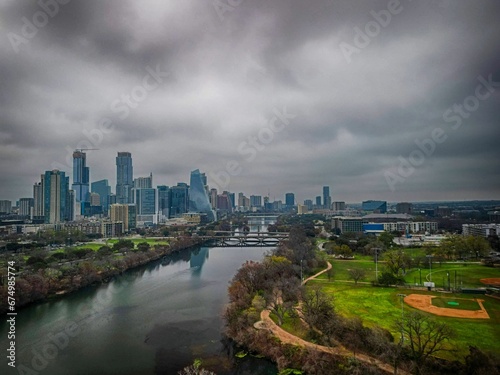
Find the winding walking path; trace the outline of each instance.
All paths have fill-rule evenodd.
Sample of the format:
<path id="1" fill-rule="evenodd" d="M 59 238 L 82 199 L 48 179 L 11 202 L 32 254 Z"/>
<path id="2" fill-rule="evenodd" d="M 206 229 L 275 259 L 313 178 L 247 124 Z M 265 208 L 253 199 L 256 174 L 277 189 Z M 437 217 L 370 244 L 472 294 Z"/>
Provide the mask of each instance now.
<path id="1" fill-rule="evenodd" d="M 349 357 L 353 355 L 351 351 L 340 345 L 336 347 L 329 347 L 315 344 L 302 339 L 284 330 L 275 323 L 270 317 L 271 310 L 265 309 L 260 313 L 261 320 L 255 323 L 254 326 L 257 329 L 262 329 L 270 332 L 284 343 L 298 346 L 330 354 Z M 363 354 L 356 354 L 355 358 L 360 361 L 376 366 L 380 369 L 388 373 L 392 374 L 396 373 L 394 367 L 373 357 Z M 332 268 L 331 262 L 327 262 L 328 266 L 327 268 L 312 276 L 306 279 L 302 283 L 302 285 L 324 273 Z M 398 368 L 398 374 L 409 375 L 409 373 Z"/>

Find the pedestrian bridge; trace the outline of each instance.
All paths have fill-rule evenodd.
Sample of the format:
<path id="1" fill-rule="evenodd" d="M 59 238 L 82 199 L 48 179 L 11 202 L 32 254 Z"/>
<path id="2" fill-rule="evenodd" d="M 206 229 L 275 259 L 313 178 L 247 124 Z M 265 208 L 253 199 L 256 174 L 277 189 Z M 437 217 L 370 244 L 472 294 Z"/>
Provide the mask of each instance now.
<path id="1" fill-rule="evenodd" d="M 246 234 L 237 232 L 218 232 L 213 235 L 199 236 L 203 239 L 212 242 L 212 246 L 217 247 L 266 247 L 277 246 L 281 240 L 287 239 L 289 234 L 285 232 L 251 232 Z"/>

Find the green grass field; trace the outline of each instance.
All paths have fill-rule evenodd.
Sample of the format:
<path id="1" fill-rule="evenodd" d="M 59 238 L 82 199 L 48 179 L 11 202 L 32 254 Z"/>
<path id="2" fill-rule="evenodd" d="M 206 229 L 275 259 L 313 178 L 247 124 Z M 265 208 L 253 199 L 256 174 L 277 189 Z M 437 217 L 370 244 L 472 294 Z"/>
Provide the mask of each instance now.
<path id="1" fill-rule="evenodd" d="M 406 283 L 412 285 L 422 285 L 423 282 L 430 281 L 434 282 L 438 288 L 470 288 L 484 287 L 484 284 L 480 282 L 480 278 L 500 278 L 500 268 L 486 267 L 478 263 L 449 262 L 451 263 L 432 263 L 431 274 L 429 268 L 415 268 L 408 270 L 405 276 Z M 356 256 L 355 260 L 345 260 L 328 257 L 333 266 L 333 274 L 331 280 L 340 281 L 350 280 L 348 270 L 355 268 L 363 269 L 365 272 L 365 277 L 360 280 L 360 282 L 370 282 L 376 279 L 376 268 L 372 256 Z M 379 260 L 378 265 L 379 277 L 384 268 L 384 262 Z M 318 279 L 328 280 L 328 274 L 323 274 Z M 418 251 L 423 251 L 419 248 Z"/>
<path id="2" fill-rule="evenodd" d="M 158 239 L 138 238 L 126 238 L 127 240 L 131 240 L 136 248 L 139 243 L 147 242 L 150 246 L 159 245 L 168 245 L 168 241 L 163 239 Z M 117 239 L 110 239 L 102 243 L 92 242 L 81 245 L 74 247 L 77 249 L 85 248 L 89 248 L 95 251 L 106 244 L 111 247 L 120 240 Z"/>
<path id="3" fill-rule="evenodd" d="M 432 305 L 437 307 L 444 308 L 450 308 L 464 310 L 480 310 L 480 305 L 473 299 L 460 299 L 451 297 L 447 298 L 440 297 L 432 298 Z"/>
<path id="4" fill-rule="evenodd" d="M 449 263 L 444 263 L 441 265 L 437 264 L 433 264 L 432 273 L 432 280 L 436 285 L 438 287 L 448 287 L 448 276 L 450 288 L 454 288 L 454 284 L 458 287 L 471 288 L 484 287 L 485 285 L 479 281 L 482 278 L 500 278 L 500 268 L 486 267 L 480 264 Z M 405 279 L 409 284 L 420 283 L 420 272 L 422 275 L 422 281 L 430 281 L 429 269 L 421 269 L 421 273 L 418 269 L 413 269 L 406 274 Z"/>
<path id="5" fill-rule="evenodd" d="M 401 302 L 397 294 L 402 293 L 407 295 L 412 293 L 429 294 L 440 296 L 440 293 L 411 289 L 373 287 L 365 284 L 356 286 L 352 283 L 332 282 L 324 280 L 311 281 L 311 285 L 319 284 L 329 293 L 333 295 L 335 308 L 337 312 L 345 316 L 352 317 L 359 316 L 367 327 L 380 326 L 389 330 L 397 338 L 398 332 L 395 325 L 396 321 L 401 318 Z M 468 353 L 468 345 L 474 345 L 487 352 L 498 353 L 500 349 L 500 301 L 486 296 L 464 294 L 452 295 L 457 298 L 465 298 L 472 299 L 476 297 L 485 300 L 484 305 L 492 319 L 487 320 L 463 319 L 433 316 L 437 320 L 445 322 L 455 331 L 456 335 L 451 344 L 458 352 L 446 354 L 448 359 L 455 359 L 462 360 Z M 414 311 L 416 310 L 405 304 L 404 311 Z"/>

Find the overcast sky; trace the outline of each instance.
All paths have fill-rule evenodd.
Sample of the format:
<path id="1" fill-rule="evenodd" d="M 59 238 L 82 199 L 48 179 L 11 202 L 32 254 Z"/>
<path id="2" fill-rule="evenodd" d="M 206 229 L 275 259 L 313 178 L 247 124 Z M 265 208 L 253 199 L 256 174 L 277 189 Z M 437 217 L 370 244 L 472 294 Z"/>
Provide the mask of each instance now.
<path id="1" fill-rule="evenodd" d="M 207 173 L 209 184 L 220 189 L 284 199 L 285 192 L 295 192 L 299 202 L 322 194 L 322 185 L 329 185 L 333 201 L 357 202 L 368 199 L 398 201 L 500 199 L 500 83 L 500 30 L 500 3 L 496 1 L 405 1 L 262 0 L 178 1 L 152 0 L 62 0 L 44 8 L 34 1 L 4 0 L 0 4 L 0 198 L 13 200 L 32 196 L 32 187 L 44 171 L 59 168 L 71 175 L 71 151 L 76 148 L 99 148 L 86 154 L 92 181 L 108 178 L 115 192 L 116 174 L 115 158 L 118 151 L 132 152 L 135 178 L 153 173 L 155 186 L 189 182 L 190 171 L 197 168 Z"/>

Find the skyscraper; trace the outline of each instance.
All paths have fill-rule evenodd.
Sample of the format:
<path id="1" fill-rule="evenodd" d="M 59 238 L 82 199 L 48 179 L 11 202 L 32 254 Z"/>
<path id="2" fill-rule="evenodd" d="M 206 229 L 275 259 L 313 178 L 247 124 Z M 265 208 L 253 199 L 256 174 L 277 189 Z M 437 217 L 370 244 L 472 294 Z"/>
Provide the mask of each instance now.
<path id="1" fill-rule="evenodd" d="M 69 185 L 69 177 L 66 177 L 64 172 L 57 170 L 50 171 L 46 171 L 42 182 L 44 191 L 44 209 L 45 223 L 49 223 L 52 224 L 62 222 L 66 220 L 70 214 Z"/>
<path id="2" fill-rule="evenodd" d="M 137 221 L 145 225 L 152 224 L 156 222 L 156 188 L 141 188 L 135 189 L 134 187 L 134 192 L 135 204 L 137 212 Z"/>
<path id="3" fill-rule="evenodd" d="M 329 186 L 323 186 L 323 204 L 324 208 L 329 209 L 331 208 L 331 199 Z"/>
<path id="4" fill-rule="evenodd" d="M 94 181 L 96 182 L 91 183 L 91 192 L 99 194 L 100 200 L 100 204 L 102 207 L 103 214 L 107 215 L 108 214 L 109 204 L 109 198 L 111 194 L 111 187 L 110 187 L 107 179 L 103 179 L 105 180 Z"/>
<path id="5" fill-rule="evenodd" d="M 211 189 L 210 190 L 210 201 L 212 209 L 217 209 L 217 198 L 218 194 L 217 193 L 217 189 L 213 188 Z"/>
<path id="6" fill-rule="evenodd" d="M 208 221 L 215 221 L 215 214 L 210 203 L 210 202 L 205 185 L 206 185 L 206 175 L 202 173 L 197 169 L 191 172 L 189 194 L 189 211 L 193 212 L 202 213 L 206 213 Z"/>
<path id="7" fill-rule="evenodd" d="M 73 181 L 72 188 L 75 192 L 75 197 L 77 202 L 84 202 L 88 201 L 89 187 L 89 180 L 90 176 L 89 169 L 86 165 L 86 154 L 81 151 L 75 151 L 73 154 Z"/>
<path id="8" fill-rule="evenodd" d="M 22 216 L 32 216 L 32 210 L 34 203 L 34 199 L 32 198 L 20 198 L 19 203 L 19 215 Z"/>
<path id="9" fill-rule="evenodd" d="M 34 183 L 33 190 L 34 205 L 33 212 L 33 219 L 41 220 L 44 219 L 44 207 L 43 190 L 43 186 L 42 182 Z M 44 175 L 42 175 L 42 180 L 43 182 Z"/>
<path id="10" fill-rule="evenodd" d="M 160 216 L 160 218 L 168 218 L 168 213 L 170 205 L 169 197 L 170 193 L 169 195 L 170 190 L 168 186 L 163 185 L 159 185 L 158 187 L 157 185 L 158 199 L 158 212 Z"/>
<path id="11" fill-rule="evenodd" d="M 153 186 L 153 177 L 151 172 L 149 177 L 139 177 L 135 179 L 134 180 L 134 188 L 138 189 L 145 188 L 152 188 Z"/>
<path id="12" fill-rule="evenodd" d="M 171 186 L 169 193 L 169 202 L 170 206 L 169 211 L 169 218 L 181 216 L 184 213 L 188 212 L 189 204 L 189 194 L 188 185 L 185 183 L 178 183 L 177 186 Z"/>
<path id="13" fill-rule="evenodd" d="M 262 207 L 262 196 L 251 195 L 250 198 L 250 206 L 253 207 L 259 208 Z"/>
<path id="14" fill-rule="evenodd" d="M 116 158 L 117 174 L 116 193 L 117 199 L 117 203 L 124 204 L 133 203 L 133 196 L 132 192 L 133 184 L 133 170 L 131 153 L 127 152 L 118 152 L 118 156 Z"/>
<path id="15" fill-rule="evenodd" d="M 315 204 L 316 208 L 321 208 L 321 196 L 316 196 L 315 200 Z"/>
<path id="16" fill-rule="evenodd" d="M 285 196 L 285 203 L 288 208 L 290 208 L 294 206 L 295 204 L 295 197 L 294 193 L 286 193 Z"/>

